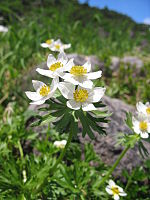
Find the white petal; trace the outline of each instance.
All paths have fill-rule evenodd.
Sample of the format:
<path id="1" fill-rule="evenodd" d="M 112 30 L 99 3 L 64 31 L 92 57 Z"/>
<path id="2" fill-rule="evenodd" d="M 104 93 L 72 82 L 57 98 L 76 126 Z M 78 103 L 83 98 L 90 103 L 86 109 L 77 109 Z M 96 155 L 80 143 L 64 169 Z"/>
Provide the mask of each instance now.
<path id="1" fill-rule="evenodd" d="M 120 193 L 121 192 L 122 193 L 123 192 L 123 188 L 121 188 L 121 187 L 117 185 L 117 187 Z"/>
<path id="2" fill-rule="evenodd" d="M 72 109 L 75 110 L 79 110 L 81 106 L 81 103 L 77 102 L 76 101 L 72 99 L 72 100 L 67 101 L 67 106 Z"/>
<path id="3" fill-rule="evenodd" d="M 71 47 L 71 44 L 64 44 L 63 47 L 65 49 L 67 49 Z"/>
<path id="4" fill-rule="evenodd" d="M 58 39 L 55 41 L 55 45 L 56 44 L 62 45 L 62 43 L 60 39 Z"/>
<path id="5" fill-rule="evenodd" d="M 96 87 L 93 89 L 94 90 L 89 93 L 88 101 L 91 102 L 99 102 L 104 95 L 106 88 L 98 87 Z"/>
<path id="6" fill-rule="evenodd" d="M 48 48 L 50 45 L 46 43 L 41 43 L 41 47 L 46 48 Z"/>
<path id="7" fill-rule="evenodd" d="M 148 130 L 147 130 L 149 134 L 150 132 L 150 123 L 148 123 Z"/>
<path id="8" fill-rule="evenodd" d="M 91 80 L 96 79 L 97 79 L 101 77 L 102 75 L 102 71 L 99 71 L 95 72 L 87 73 L 87 78 L 89 79 L 93 79 Z"/>
<path id="9" fill-rule="evenodd" d="M 93 82 L 90 80 L 86 80 L 82 82 L 77 83 L 82 87 L 85 88 L 87 88 L 91 89 L 93 85 Z"/>
<path id="10" fill-rule="evenodd" d="M 114 196 L 114 200 L 119 200 L 120 199 L 119 195 L 115 194 Z"/>
<path id="11" fill-rule="evenodd" d="M 119 195 L 122 196 L 127 196 L 127 192 L 126 194 L 123 190 L 123 192 L 120 192 Z"/>
<path id="12" fill-rule="evenodd" d="M 112 195 L 113 193 L 111 189 L 107 186 L 105 189 L 106 190 L 108 194 Z"/>
<path id="13" fill-rule="evenodd" d="M 60 52 L 62 53 L 59 53 L 57 61 L 62 63 L 65 64 L 66 64 L 68 60 L 67 56 L 64 52 Z"/>
<path id="14" fill-rule="evenodd" d="M 142 102 L 138 102 L 136 105 L 136 107 L 139 113 L 140 112 L 147 114 L 144 112 L 146 111 L 146 107 Z"/>
<path id="15" fill-rule="evenodd" d="M 70 71 L 73 66 L 75 66 L 74 61 L 73 63 L 74 59 L 70 59 L 66 65 L 65 64 L 64 71 Z"/>
<path id="16" fill-rule="evenodd" d="M 140 132 L 139 123 L 139 121 L 137 120 L 133 117 L 132 119 L 133 127 L 132 127 L 135 133 L 140 134 L 141 130 Z"/>
<path id="17" fill-rule="evenodd" d="M 32 80 L 32 82 L 33 86 L 36 91 L 44 85 L 45 85 L 43 82 L 35 80 Z"/>
<path id="18" fill-rule="evenodd" d="M 52 92 L 56 90 L 58 86 L 59 80 L 59 78 L 57 77 L 53 79 L 51 85 L 50 90 L 51 88 L 50 92 Z"/>
<path id="19" fill-rule="evenodd" d="M 48 77 L 53 78 L 55 77 L 55 73 L 50 70 L 46 70 L 38 68 L 35 70 L 40 74 Z"/>
<path id="20" fill-rule="evenodd" d="M 88 61 L 82 66 L 87 69 L 87 72 L 91 71 L 91 63 Z"/>
<path id="21" fill-rule="evenodd" d="M 29 99 L 33 100 L 31 101 L 36 101 L 41 99 L 42 97 L 36 92 L 32 92 L 29 91 L 25 92 L 25 93 Z"/>
<path id="22" fill-rule="evenodd" d="M 62 94 L 66 99 L 73 99 L 73 94 L 75 90 L 75 86 L 74 85 L 70 83 L 61 82 L 58 84 L 58 88 Z"/>
<path id="23" fill-rule="evenodd" d="M 57 62 L 55 58 L 52 54 L 50 54 L 48 55 L 47 64 L 48 68 L 53 64 Z"/>
<path id="24" fill-rule="evenodd" d="M 61 144 L 66 145 L 67 141 L 66 140 L 62 140 L 61 143 Z"/>
<path id="25" fill-rule="evenodd" d="M 140 134 L 142 139 L 143 138 L 148 138 L 149 136 L 150 135 L 146 132 L 142 132 Z"/>
<path id="26" fill-rule="evenodd" d="M 147 101 L 145 105 L 147 106 L 145 107 L 150 107 L 150 103 L 148 102 Z"/>
<path id="27" fill-rule="evenodd" d="M 93 104 L 89 103 L 83 103 L 82 106 L 83 111 L 88 111 L 97 110 L 95 106 Z"/>
<path id="28" fill-rule="evenodd" d="M 35 101 L 31 102 L 30 104 L 40 105 L 44 103 L 45 103 L 46 99 L 41 99 L 43 100 Z"/>
<path id="29" fill-rule="evenodd" d="M 61 77 L 65 80 L 64 81 L 71 83 L 75 85 L 78 85 L 79 83 L 79 81 L 78 81 L 74 78 L 72 74 L 67 73 L 63 75 L 65 76 Z"/>
<path id="30" fill-rule="evenodd" d="M 115 187 L 116 185 L 114 181 L 113 180 L 109 180 L 109 183 L 110 187 Z"/>

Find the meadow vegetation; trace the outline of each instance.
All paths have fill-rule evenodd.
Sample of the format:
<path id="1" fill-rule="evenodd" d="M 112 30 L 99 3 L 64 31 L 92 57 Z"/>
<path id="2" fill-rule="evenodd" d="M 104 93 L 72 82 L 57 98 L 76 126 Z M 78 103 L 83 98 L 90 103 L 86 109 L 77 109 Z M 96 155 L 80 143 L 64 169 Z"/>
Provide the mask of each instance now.
<path id="1" fill-rule="evenodd" d="M 119 98 L 133 105 L 139 100 L 144 101 L 150 101 L 150 95 L 149 91 L 150 87 L 150 62 L 149 58 L 150 52 L 150 31 L 149 26 L 141 24 L 136 24 L 133 20 L 126 16 L 107 9 L 90 8 L 87 4 L 80 5 L 76 0 L 34 0 L 30 1 L 24 0 L 1 0 L 0 5 L 0 16 L 4 19 L 0 19 L 0 23 L 8 27 L 9 31 L 6 33 L 0 33 L 0 136 L 0 199 L 24 200 L 37 199 L 47 199 L 51 200 L 60 199 L 75 199 L 88 200 L 111 199 L 104 190 L 100 190 L 98 187 L 100 179 L 108 172 L 109 167 L 104 164 L 94 151 L 92 145 L 88 144 L 84 145 L 84 159 L 81 158 L 81 149 L 79 145 L 79 141 L 75 138 L 67 150 L 64 160 L 61 164 L 53 177 L 44 182 L 49 173 L 49 166 L 56 162 L 56 158 L 60 153 L 60 149 L 54 148 L 53 141 L 69 138 L 67 133 L 60 134 L 57 130 L 48 126 L 39 133 L 34 129 L 28 126 L 33 117 L 38 115 L 36 112 L 27 111 L 28 103 L 24 92 L 20 86 L 20 81 L 28 72 L 34 66 L 46 61 L 49 50 L 41 48 L 40 44 L 50 38 L 59 38 L 65 43 L 71 43 L 72 47 L 66 53 L 76 53 L 86 55 L 96 55 L 100 60 L 104 62 L 106 69 L 100 83 L 96 82 L 97 86 L 103 86 L 107 87 L 106 94 L 112 97 Z M 122 179 L 117 181 L 118 185 L 122 186 L 129 195 L 124 199 L 149 200 L 150 192 L 150 160 L 146 160 L 143 166 L 137 166 L 130 175 L 125 169 L 122 173 Z M 135 67 L 131 68 L 130 64 L 126 69 L 122 63 L 118 74 L 113 74 L 110 68 L 111 58 L 113 56 L 123 57 L 125 55 L 135 55 L 143 59 L 144 65 L 138 76 L 134 76 Z M 38 189 L 43 186 L 42 192 Z M 97 163 L 91 166 L 90 163 Z"/>

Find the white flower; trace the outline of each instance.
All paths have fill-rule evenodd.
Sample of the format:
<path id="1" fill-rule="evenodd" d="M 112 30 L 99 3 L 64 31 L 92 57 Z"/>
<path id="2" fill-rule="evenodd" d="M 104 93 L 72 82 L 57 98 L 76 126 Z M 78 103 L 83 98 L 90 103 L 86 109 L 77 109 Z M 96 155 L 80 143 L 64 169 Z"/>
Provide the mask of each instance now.
<path id="1" fill-rule="evenodd" d="M 138 102 L 136 105 L 137 110 L 139 113 L 140 116 L 141 114 L 146 116 L 146 117 L 150 118 L 150 103 L 148 102 L 145 104 L 141 103 L 143 102 Z"/>
<path id="2" fill-rule="evenodd" d="M 54 41 L 54 39 L 49 39 L 47 40 L 43 43 L 41 43 L 41 47 L 45 48 L 49 48 L 50 46 L 50 44 L 51 46 Z"/>
<path id="3" fill-rule="evenodd" d="M 66 49 L 70 48 L 71 46 L 71 44 L 63 44 L 59 38 L 58 40 L 54 41 L 49 47 L 49 48 L 51 51 L 62 52 Z"/>
<path id="4" fill-rule="evenodd" d="M 52 54 L 49 54 L 47 61 L 47 64 L 48 70 L 37 68 L 36 70 L 39 74 L 52 78 L 56 78 L 54 77 L 60 76 L 61 73 L 65 70 L 65 66 L 70 65 L 73 60 L 70 60 L 68 63 L 68 59 L 65 53 L 64 52 L 60 52 L 62 53 L 59 53 L 57 60 Z"/>
<path id="5" fill-rule="evenodd" d="M 75 87 L 72 83 L 62 82 L 60 83 L 59 83 L 58 87 L 63 96 L 67 99 L 68 99 L 67 104 L 68 107 L 74 110 L 79 110 L 82 106 L 83 111 L 87 111 L 96 110 L 96 107 L 92 104 L 95 102 L 99 102 L 103 96 L 105 91 L 105 88 L 100 87 L 96 87 L 92 89 L 86 89 L 79 86 L 76 90 Z"/>
<path id="6" fill-rule="evenodd" d="M 65 146 L 67 142 L 66 140 L 62 140 L 60 141 L 55 141 L 54 143 L 54 147 L 55 145 L 58 149 L 59 148 L 63 149 Z"/>
<path id="7" fill-rule="evenodd" d="M 31 92 L 29 91 L 25 92 L 28 98 L 32 100 L 34 102 L 29 103 L 32 104 L 40 105 L 44 103 L 45 103 L 45 101 L 52 97 L 54 93 L 57 88 L 58 84 L 58 78 L 57 78 L 53 79 L 53 80 L 51 84 L 51 86 L 49 86 L 44 83 L 43 82 L 34 80 L 32 81 L 34 89 L 37 91 L 35 92 Z"/>
<path id="8" fill-rule="evenodd" d="M 114 199 L 114 200 L 118 200 L 121 198 L 118 196 L 127 196 L 127 195 L 121 187 L 115 184 L 116 183 L 112 180 L 109 180 L 109 186 L 108 184 L 106 188 L 105 188 L 108 194 L 112 195 Z"/>
<path id="9" fill-rule="evenodd" d="M 3 26 L 4 25 L 0 25 L 0 32 L 4 32 L 4 33 L 8 32 L 8 28 Z"/>
<path id="10" fill-rule="evenodd" d="M 91 64 L 88 62 L 86 62 L 83 66 L 79 66 L 75 65 L 72 61 L 69 66 L 68 64 L 65 70 L 65 71 L 69 71 L 69 73 L 67 73 L 63 74 L 62 79 L 63 77 L 64 81 L 69 82 L 75 85 L 80 85 L 81 87 L 88 88 L 92 88 L 93 84 L 94 83 L 90 80 L 96 79 L 101 77 L 102 73 L 102 71 L 93 72 L 89 72 L 91 71 Z"/>
<path id="11" fill-rule="evenodd" d="M 138 119 L 137 119 L 133 117 L 132 120 L 133 125 L 133 129 L 136 134 L 140 134 L 141 138 L 148 138 L 149 136 L 148 132 L 149 134 L 150 132 L 150 122 L 147 121 L 149 120 L 145 119 L 147 118 L 141 117 Z"/>

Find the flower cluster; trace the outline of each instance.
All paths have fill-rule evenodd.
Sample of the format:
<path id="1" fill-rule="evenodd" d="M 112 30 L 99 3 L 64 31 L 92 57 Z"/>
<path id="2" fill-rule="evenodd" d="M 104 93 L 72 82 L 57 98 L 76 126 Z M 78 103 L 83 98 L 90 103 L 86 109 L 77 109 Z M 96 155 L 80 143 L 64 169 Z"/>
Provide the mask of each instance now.
<path id="1" fill-rule="evenodd" d="M 48 69 L 43 69 L 37 68 L 36 71 L 40 74 L 48 77 L 52 79 L 52 81 L 51 85 L 46 85 L 45 83 L 38 81 L 33 80 L 33 86 L 36 92 L 29 92 L 31 91 L 26 92 L 27 97 L 32 100 L 31 104 L 35 104 L 40 105 L 50 98 L 53 97 L 56 90 L 58 88 L 62 95 L 67 99 L 67 103 L 66 103 L 68 107 L 74 110 L 79 110 L 81 107 L 83 111 L 89 111 L 98 109 L 94 106 L 93 102 L 94 103 L 99 102 L 103 96 L 105 92 L 105 88 L 101 87 L 94 87 L 92 80 L 95 79 L 100 78 L 102 74 L 102 71 L 92 72 L 91 71 L 91 64 L 88 62 L 81 66 L 77 65 L 74 64 L 74 60 L 72 59 L 69 60 L 64 52 L 60 52 L 57 58 L 57 60 L 51 53 L 48 57 L 47 61 L 47 65 Z"/>
<path id="2" fill-rule="evenodd" d="M 60 39 L 56 40 L 56 41 L 53 39 L 49 39 L 47 40 L 43 43 L 41 43 L 41 47 L 46 48 L 48 48 L 52 51 L 58 52 L 62 52 L 66 49 L 70 48 L 71 46 L 71 44 L 63 44 Z"/>
<path id="3" fill-rule="evenodd" d="M 136 134 L 140 134 L 141 138 L 147 138 L 149 137 L 150 129 L 150 104 L 148 102 L 145 104 L 141 103 L 143 102 L 138 102 L 136 105 L 137 111 L 137 115 L 136 119 L 135 117 L 132 118 L 133 128 L 133 129 Z"/>

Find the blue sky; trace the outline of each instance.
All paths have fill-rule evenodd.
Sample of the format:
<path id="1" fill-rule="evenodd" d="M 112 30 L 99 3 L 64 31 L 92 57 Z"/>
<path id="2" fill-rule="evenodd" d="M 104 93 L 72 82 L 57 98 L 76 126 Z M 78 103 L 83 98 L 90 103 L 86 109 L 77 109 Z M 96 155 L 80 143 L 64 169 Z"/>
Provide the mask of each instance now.
<path id="1" fill-rule="evenodd" d="M 150 24 L 150 0 L 89 0 L 89 5 L 91 6 L 95 6 L 100 8 L 104 8 L 106 5 L 110 10 L 114 10 L 121 13 L 125 14 L 129 16 L 134 20 L 139 23 L 145 23 L 143 22 Z M 83 3 L 87 0 L 79 0 L 79 2 Z"/>

